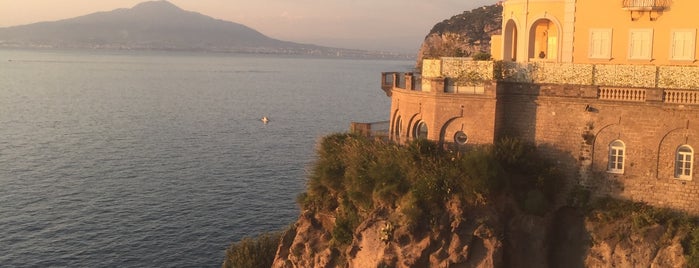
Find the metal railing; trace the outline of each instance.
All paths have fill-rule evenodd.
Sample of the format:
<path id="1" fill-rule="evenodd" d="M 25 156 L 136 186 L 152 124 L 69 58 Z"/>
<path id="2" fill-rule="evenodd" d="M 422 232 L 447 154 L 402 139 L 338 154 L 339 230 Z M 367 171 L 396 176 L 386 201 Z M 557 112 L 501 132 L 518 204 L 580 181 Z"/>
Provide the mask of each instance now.
<path id="1" fill-rule="evenodd" d="M 350 132 L 360 134 L 369 137 L 384 138 L 388 138 L 390 123 L 389 121 L 380 121 L 378 122 L 371 122 L 367 123 L 355 122 L 351 122 L 350 128 Z"/>
<path id="2" fill-rule="evenodd" d="M 623 0 L 623 7 L 627 9 L 641 9 L 656 10 L 663 9 L 669 6 L 670 1 L 668 0 Z"/>

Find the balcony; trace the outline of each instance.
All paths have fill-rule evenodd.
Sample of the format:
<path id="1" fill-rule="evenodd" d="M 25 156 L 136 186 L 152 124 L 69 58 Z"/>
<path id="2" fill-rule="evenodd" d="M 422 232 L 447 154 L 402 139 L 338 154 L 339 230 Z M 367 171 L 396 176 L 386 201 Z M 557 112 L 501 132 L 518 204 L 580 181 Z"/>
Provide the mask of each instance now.
<path id="1" fill-rule="evenodd" d="M 623 0 L 623 9 L 631 11 L 661 11 L 669 6 L 670 0 Z"/>

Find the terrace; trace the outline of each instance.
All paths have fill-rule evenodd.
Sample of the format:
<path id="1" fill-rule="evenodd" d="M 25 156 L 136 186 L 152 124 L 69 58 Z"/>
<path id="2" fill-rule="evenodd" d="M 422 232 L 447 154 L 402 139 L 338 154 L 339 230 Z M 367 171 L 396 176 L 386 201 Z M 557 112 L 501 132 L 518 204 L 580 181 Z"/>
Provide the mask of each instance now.
<path id="1" fill-rule="evenodd" d="M 475 61 L 465 58 L 443 58 L 423 61 L 423 74 L 388 72 L 382 73 L 381 88 L 390 96 L 392 89 L 453 94 L 488 94 L 482 89 L 485 81 L 494 81 L 514 83 L 550 84 L 591 86 L 598 89 L 595 97 L 602 100 L 638 102 L 653 101 L 661 101 L 666 103 L 699 105 L 699 71 L 699 67 L 693 66 L 618 65 L 604 64 L 584 64 L 537 62 L 527 63 L 484 61 Z"/>

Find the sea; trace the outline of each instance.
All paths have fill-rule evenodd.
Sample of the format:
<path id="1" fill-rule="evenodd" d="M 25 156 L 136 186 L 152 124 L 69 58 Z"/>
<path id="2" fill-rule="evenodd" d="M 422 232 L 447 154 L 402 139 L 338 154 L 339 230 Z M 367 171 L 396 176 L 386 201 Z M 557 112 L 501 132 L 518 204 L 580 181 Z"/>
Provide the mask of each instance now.
<path id="1" fill-rule="evenodd" d="M 380 88 L 380 72 L 385 71 L 410 71 L 414 61 L 334 59 L 215 53 L 138 51 L 0 50 L 0 267 L 220 267 L 227 247 L 234 242 L 266 232 L 282 230 L 294 223 L 300 213 L 295 198 L 303 192 L 318 141 L 325 135 L 348 131 L 350 122 L 372 122 L 389 120 L 390 100 Z M 259 120 L 265 116 L 271 120 L 266 124 Z"/>

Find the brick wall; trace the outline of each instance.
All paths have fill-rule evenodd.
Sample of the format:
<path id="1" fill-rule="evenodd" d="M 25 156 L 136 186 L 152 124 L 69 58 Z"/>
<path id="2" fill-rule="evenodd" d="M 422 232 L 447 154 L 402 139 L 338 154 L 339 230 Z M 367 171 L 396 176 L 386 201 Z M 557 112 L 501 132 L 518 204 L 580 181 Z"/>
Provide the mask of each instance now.
<path id="1" fill-rule="evenodd" d="M 578 87 L 562 85 L 510 84 L 504 83 L 499 88 L 497 109 L 496 136 L 513 135 L 534 143 L 569 176 L 570 185 L 581 182 L 591 187 L 595 193 L 602 195 L 606 194 L 648 203 L 657 206 L 679 209 L 699 215 L 699 184 L 696 179 L 682 180 L 674 178 L 674 170 L 676 151 L 683 144 L 689 145 L 696 150 L 699 146 L 699 127 L 693 124 L 699 123 L 699 107 L 665 104 L 658 102 L 625 102 L 600 100 L 591 97 L 595 87 Z M 626 144 L 626 155 L 623 175 L 607 173 L 609 144 L 618 139 Z M 592 134 L 586 140 L 585 134 Z M 694 161 L 694 171 L 698 166 Z"/>
<path id="2" fill-rule="evenodd" d="M 453 137 L 457 131 L 462 131 L 468 135 L 469 143 L 483 144 L 494 143 L 494 122 L 496 101 L 494 97 L 495 85 L 490 85 L 486 87 L 486 93 L 477 95 L 459 94 L 452 94 L 440 92 L 425 92 L 394 89 L 392 93 L 391 124 L 391 133 L 395 133 L 397 118 L 401 117 L 402 125 L 400 132 L 401 136 L 398 140 L 402 142 L 414 138 L 413 130 L 419 121 L 425 122 L 428 127 L 428 139 L 446 142 L 453 142 Z"/>
<path id="3" fill-rule="evenodd" d="M 698 161 L 694 161 L 693 176 L 689 181 L 674 178 L 676 150 L 683 144 L 689 145 L 695 150 L 699 150 L 699 106 L 663 103 L 661 99 L 653 97 L 645 101 L 615 101 L 598 99 L 598 86 L 548 84 L 510 83 L 500 82 L 496 84 L 487 84 L 485 94 L 480 95 L 437 92 L 422 92 L 394 89 L 392 94 L 391 129 L 395 128 L 395 122 L 398 115 L 403 119 L 401 141 L 412 138 L 412 128 L 420 119 L 428 124 L 429 132 L 428 139 L 452 143 L 455 132 L 462 130 L 469 136 L 469 143 L 488 144 L 503 136 L 514 136 L 534 144 L 564 172 L 569 186 L 580 184 L 590 187 L 597 195 L 610 195 L 645 202 L 657 206 L 684 210 L 699 215 L 699 183 L 696 178 Z M 607 173 L 609 144 L 616 139 L 623 141 L 626 147 L 624 174 Z"/>

